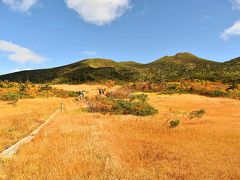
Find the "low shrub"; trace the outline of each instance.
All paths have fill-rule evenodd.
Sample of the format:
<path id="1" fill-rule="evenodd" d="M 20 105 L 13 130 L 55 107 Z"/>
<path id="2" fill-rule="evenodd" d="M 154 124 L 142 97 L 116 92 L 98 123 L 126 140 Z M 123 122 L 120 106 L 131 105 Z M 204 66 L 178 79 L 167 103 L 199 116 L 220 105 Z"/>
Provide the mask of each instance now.
<path id="1" fill-rule="evenodd" d="M 214 91 L 205 91 L 201 93 L 200 91 L 201 96 L 202 95 L 208 96 L 211 97 L 223 97 L 227 95 L 227 93 L 223 91 L 220 91 L 216 90 Z"/>
<path id="2" fill-rule="evenodd" d="M 139 101 L 144 103 L 149 100 L 148 96 L 145 94 L 137 94 L 139 95 L 134 95 L 130 97 L 130 101 Z"/>
<path id="3" fill-rule="evenodd" d="M 39 91 L 40 92 L 45 91 L 49 91 L 53 88 L 49 85 L 47 84 L 42 84 L 41 86 L 40 84 Z"/>
<path id="4" fill-rule="evenodd" d="M 166 89 L 169 90 L 177 90 L 178 86 L 178 84 L 174 84 L 170 83 L 171 84 L 167 84 Z"/>
<path id="5" fill-rule="evenodd" d="M 228 91 L 227 96 L 228 97 L 236 99 L 240 99 L 240 91 L 236 90 L 232 91 Z"/>
<path id="6" fill-rule="evenodd" d="M 0 100 L 7 101 L 15 101 L 21 98 L 21 96 L 19 94 L 15 93 L 9 93 L 11 92 L 7 93 L 3 95 L 0 96 Z"/>
<path id="7" fill-rule="evenodd" d="M 174 121 L 170 121 L 170 128 L 175 128 L 179 126 L 180 124 L 180 120 L 172 120 Z"/>
<path id="8" fill-rule="evenodd" d="M 138 116 L 148 116 L 156 114 L 158 111 L 158 110 L 148 104 L 149 103 L 143 102 L 133 102 L 125 100 L 117 100 L 116 102 L 115 111 L 119 114 L 132 114 Z"/>
<path id="9" fill-rule="evenodd" d="M 115 99 L 125 99 L 129 98 L 129 96 L 131 92 L 131 90 L 129 90 L 131 89 L 121 88 L 114 91 L 108 92 L 106 94 L 107 97 Z"/>
<path id="10" fill-rule="evenodd" d="M 193 119 L 198 118 L 199 119 L 203 117 L 205 113 L 206 113 L 204 109 L 199 110 L 193 111 L 189 113 L 189 119 Z"/>
<path id="11" fill-rule="evenodd" d="M 0 88 L 10 88 L 14 87 L 16 83 L 5 81 L 0 81 Z"/>
<path id="12" fill-rule="evenodd" d="M 70 96 L 68 97 L 78 97 L 80 95 L 79 92 L 74 91 L 70 91 L 66 93 Z"/>
<path id="13" fill-rule="evenodd" d="M 133 101 L 129 100 L 117 99 L 106 97 L 98 97 L 92 98 L 87 100 L 88 108 L 90 112 L 94 112 L 107 113 L 107 112 L 115 114 L 125 114 L 123 115 L 131 114 L 137 116 L 147 116 L 156 114 L 159 111 L 153 107 L 146 102 L 148 98 L 147 96 L 137 96 L 141 98 L 136 99 Z"/>
<path id="14" fill-rule="evenodd" d="M 159 94 L 169 95 L 176 94 L 182 94 L 186 93 L 186 91 L 180 90 L 167 90 L 163 91 L 160 93 Z"/>
<path id="15" fill-rule="evenodd" d="M 190 80 L 192 81 L 185 80 L 181 80 L 183 81 L 173 82 L 149 83 L 140 83 L 142 82 L 131 84 L 133 85 L 129 85 L 129 87 L 136 91 L 147 92 L 155 92 L 159 94 L 169 94 L 167 95 L 176 94 L 196 94 L 211 97 L 227 97 L 236 99 L 240 99 L 240 85 L 236 83 L 228 86 L 226 84 L 219 82 L 200 81 L 196 80 Z"/>
<path id="16" fill-rule="evenodd" d="M 29 92 L 30 87 L 28 83 L 21 83 L 19 86 L 19 94 L 22 95 L 28 95 L 28 90 Z"/>
<path id="17" fill-rule="evenodd" d="M 17 99 L 15 99 L 13 100 L 8 103 L 9 105 L 13 105 L 14 107 L 18 105 L 17 104 L 19 100 Z"/>
<path id="18" fill-rule="evenodd" d="M 52 96 L 64 98 L 73 97 L 77 97 L 77 92 L 67 91 L 59 89 L 53 88 L 52 89 L 48 91 L 44 91 L 50 94 L 50 96 Z"/>
<path id="19" fill-rule="evenodd" d="M 89 111 L 92 112 L 99 112 L 103 113 L 112 112 L 113 110 L 114 104 L 113 100 L 109 99 L 110 98 L 94 97 L 96 98 L 91 98 L 87 100 L 88 108 Z"/>
<path id="20" fill-rule="evenodd" d="M 109 80 L 105 82 L 105 84 L 109 89 L 114 87 L 116 83 L 116 82 L 112 80 Z"/>

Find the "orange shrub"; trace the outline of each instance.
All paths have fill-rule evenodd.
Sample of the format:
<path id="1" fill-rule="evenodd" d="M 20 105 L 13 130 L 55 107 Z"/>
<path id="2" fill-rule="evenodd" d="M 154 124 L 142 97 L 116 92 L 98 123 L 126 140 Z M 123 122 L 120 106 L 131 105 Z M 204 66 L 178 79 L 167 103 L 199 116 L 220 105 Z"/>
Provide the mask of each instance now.
<path id="1" fill-rule="evenodd" d="M 115 86 L 115 81 L 111 80 L 110 80 L 106 82 L 105 81 L 105 85 L 110 89 Z"/>
<path id="2" fill-rule="evenodd" d="M 129 96 L 132 92 L 132 90 L 128 88 L 120 88 L 114 91 L 108 92 L 107 91 L 106 96 L 114 99 L 125 99 L 129 97 Z"/>
<path id="3" fill-rule="evenodd" d="M 90 112 L 101 112 L 105 113 L 107 112 L 111 112 L 114 106 L 114 103 L 109 100 L 105 98 L 98 97 L 94 97 L 87 100 L 88 107 Z"/>

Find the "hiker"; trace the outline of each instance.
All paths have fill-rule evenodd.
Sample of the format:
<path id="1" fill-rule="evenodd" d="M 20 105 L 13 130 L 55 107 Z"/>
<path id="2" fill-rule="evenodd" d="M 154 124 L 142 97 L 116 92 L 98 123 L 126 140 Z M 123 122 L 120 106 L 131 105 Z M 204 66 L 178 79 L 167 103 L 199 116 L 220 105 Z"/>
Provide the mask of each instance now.
<path id="1" fill-rule="evenodd" d="M 79 91 L 78 94 L 80 95 L 76 98 L 78 101 L 84 99 L 86 97 L 85 92 L 86 91 Z"/>
<path id="2" fill-rule="evenodd" d="M 104 95 L 106 90 L 107 89 L 99 89 L 99 95 Z"/>
<path id="3" fill-rule="evenodd" d="M 81 98 L 85 98 L 85 91 L 79 91 L 79 97 Z"/>
<path id="4" fill-rule="evenodd" d="M 233 82 L 235 83 L 232 83 L 231 86 L 230 84 L 226 90 L 227 91 L 233 90 L 237 89 L 237 83 Z"/>

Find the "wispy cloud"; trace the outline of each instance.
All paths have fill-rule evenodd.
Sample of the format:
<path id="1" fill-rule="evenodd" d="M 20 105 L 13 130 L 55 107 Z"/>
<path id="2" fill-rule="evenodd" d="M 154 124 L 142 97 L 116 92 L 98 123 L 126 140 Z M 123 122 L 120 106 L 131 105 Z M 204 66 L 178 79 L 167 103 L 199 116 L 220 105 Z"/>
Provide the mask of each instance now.
<path id="1" fill-rule="evenodd" d="M 224 30 L 225 31 L 221 34 L 221 38 L 224 40 L 227 40 L 231 37 L 236 36 L 240 36 L 240 20 L 237 21 L 230 27 Z"/>
<path id="2" fill-rule="evenodd" d="M 93 56 L 97 55 L 97 52 L 95 51 L 83 51 L 83 54 Z"/>
<path id="3" fill-rule="evenodd" d="M 1 0 L 5 5 L 9 7 L 13 10 L 15 10 L 25 12 L 29 11 L 39 0 Z"/>
<path id="4" fill-rule="evenodd" d="M 0 40 L 0 53 L 8 54 L 7 55 L 8 59 L 19 63 L 24 63 L 28 62 L 39 63 L 45 60 L 45 59 L 43 56 L 39 55 L 31 50 L 12 43 L 13 42 L 3 41 L 5 40 Z"/>
<path id="5" fill-rule="evenodd" d="M 235 9 L 239 9 L 240 11 L 240 0 L 230 0 L 231 4 L 232 4 L 232 8 Z"/>
<path id="6" fill-rule="evenodd" d="M 204 19 L 210 19 L 212 17 L 209 15 L 204 15 Z"/>
<path id="7" fill-rule="evenodd" d="M 131 6 L 130 5 L 130 0 L 65 0 L 67 7 L 75 11 L 80 15 L 83 20 L 89 23 L 94 24 L 99 26 L 108 24 L 115 20 L 119 17 L 123 15 Z"/>
<path id="8" fill-rule="evenodd" d="M 4 4 L 13 10 L 25 12 L 28 12 L 34 5 L 38 3 L 39 0 L 1 0 L 3 3 Z"/>

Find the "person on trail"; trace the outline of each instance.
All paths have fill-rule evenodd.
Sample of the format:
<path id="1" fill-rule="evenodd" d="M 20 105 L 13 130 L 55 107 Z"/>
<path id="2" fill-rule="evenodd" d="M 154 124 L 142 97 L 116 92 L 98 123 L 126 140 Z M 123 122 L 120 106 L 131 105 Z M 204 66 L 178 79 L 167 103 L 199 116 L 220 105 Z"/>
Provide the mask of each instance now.
<path id="1" fill-rule="evenodd" d="M 236 82 L 235 82 L 231 84 L 227 87 L 226 91 L 234 90 L 237 89 L 238 86 Z"/>
<path id="2" fill-rule="evenodd" d="M 104 95 L 106 90 L 107 89 L 101 89 L 103 88 L 99 89 L 99 95 Z"/>
<path id="3" fill-rule="evenodd" d="M 85 98 L 86 97 L 85 92 L 86 91 L 79 91 L 79 94 L 78 99 L 80 100 Z"/>

